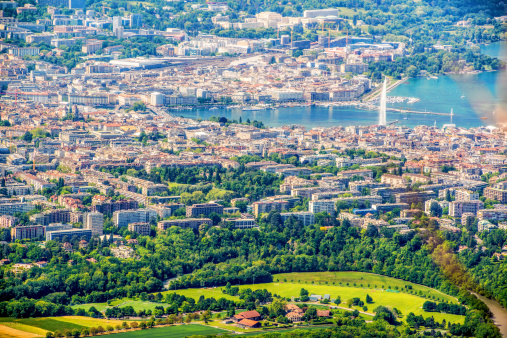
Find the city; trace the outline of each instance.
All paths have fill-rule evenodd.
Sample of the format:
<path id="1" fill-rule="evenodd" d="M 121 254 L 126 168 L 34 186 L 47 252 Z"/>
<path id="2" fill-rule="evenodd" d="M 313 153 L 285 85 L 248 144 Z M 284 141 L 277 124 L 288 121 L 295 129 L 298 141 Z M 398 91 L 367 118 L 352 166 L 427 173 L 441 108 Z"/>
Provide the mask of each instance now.
<path id="1" fill-rule="evenodd" d="M 507 262 L 507 108 L 505 104 L 507 17 L 504 3 L 467 4 L 453 15 L 456 2 L 347 2 L 326 5 L 259 2 L 108 1 L 60 0 L 0 1 L 0 322 L 0 337 L 81 337 L 112 334 L 121 336 L 186 337 L 257 335 L 261 337 L 425 337 L 507 337 L 507 283 L 504 273 Z"/>

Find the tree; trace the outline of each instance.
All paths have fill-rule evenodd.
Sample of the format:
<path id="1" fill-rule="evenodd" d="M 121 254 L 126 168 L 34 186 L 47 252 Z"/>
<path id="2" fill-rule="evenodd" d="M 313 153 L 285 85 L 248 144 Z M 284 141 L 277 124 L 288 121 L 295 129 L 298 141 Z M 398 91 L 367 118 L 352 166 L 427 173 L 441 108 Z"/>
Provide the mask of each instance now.
<path id="1" fill-rule="evenodd" d="M 211 318 L 211 312 L 212 311 L 209 310 L 205 311 L 202 315 L 202 320 L 207 324 Z"/>
<path id="2" fill-rule="evenodd" d="M 22 139 L 27 142 L 29 143 L 32 142 L 33 137 L 31 133 L 30 132 L 26 132 L 23 136 Z"/>
<path id="3" fill-rule="evenodd" d="M 134 111 L 144 111 L 146 110 L 146 106 L 143 102 L 139 101 L 133 104 L 133 107 Z"/>
<path id="4" fill-rule="evenodd" d="M 280 315 L 285 315 L 285 305 L 287 304 L 285 300 L 280 298 L 274 298 L 272 302 L 269 307 L 270 312 L 270 316 L 277 317 Z"/>
<path id="5" fill-rule="evenodd" d="M 412 65 L 408 67 L 406 72 L 409 77 L 415 77 L 419 75 L 419 70 L 413 65 Z"/>
<path id="6" fill-rule="evenodd" d="M 442 208 L 438 202 L 432 202 L 430 206 L 430 213 L 432 217 L 441 217 L 442 215 Z"/>
<path id="7" fill-rule="evenodd" d="M 374 321 L 379 320 L 384 320 L 390 324 L 391 325 L 395 325 L 397 324 L 396 317 L 392 310 L 384 306 L 379 306 L 373 311 L 376 313 L 374 318 L 373 319 Z"/>
<path id="8" fill-rule="evenodd" d="M 308 321 L 316 319 L 318 317 L 317 314 L 317 309 L 315 307 L 312 307 L 308 308 L 304 315 L 304 320 Z"/>
<path id="9" fill-rule="evenodd" d="M 451 196 L 450 191 L 451 190 L 447 189 L 445 195 L 445 197 L 446 201 L 451 202 L 452 200 Z"/>
<path id="10" fill-rule="evenodd" d="M 370 304 L 374 302 L 373 301 L 372 297 L 367 294 L 366 297 L 366 303 Z"/>
<path id="11" fill-rule="evenodd" d="M 309 300 L 309 293 L 306 289 L 302 288 L 300 291 L 300 300 L 303 302 L 305 302 Z"/>

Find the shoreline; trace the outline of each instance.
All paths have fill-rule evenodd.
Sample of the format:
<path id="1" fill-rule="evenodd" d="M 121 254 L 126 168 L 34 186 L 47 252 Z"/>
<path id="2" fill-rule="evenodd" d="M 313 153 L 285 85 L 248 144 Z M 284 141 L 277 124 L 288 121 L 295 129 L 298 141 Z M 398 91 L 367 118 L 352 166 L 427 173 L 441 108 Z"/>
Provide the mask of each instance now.
<path id="1" fill-rule="evenodd" d="M 167 107 L 167 111 L 209 110 L 222 109 L 239 109 L 247 111 L 254 111 L 269 110 L 281 108 L 303 107 L 318 106 L 327 107 L 334 106 L 338 107 L 355 106 L 366 104 L 368 102 L 375 101 L 381 93 L 380 85 L 367 93 L 353 100 L 347 101 L 302 101 L 267 104 L 261 104 L 257 103 L 249 104 L 248 103 L 238 104 L 233 103 L 228 105 L 221 104 L 197 105 L 181 106 Z M 493 73 L 507 70 L 507 68 L 504 69 L 494 70 L 455 72 L 444 73 L 435 75 L 431 74 L 414 77 L 405 77 L 390 84 L 387 88 L 387 93 L 388 93 L 400 85 L 412 79 L 424 78 L 431 79 L 438 79 L 439 76 L 466 75 L 478 75 L 484 73 Z"/>

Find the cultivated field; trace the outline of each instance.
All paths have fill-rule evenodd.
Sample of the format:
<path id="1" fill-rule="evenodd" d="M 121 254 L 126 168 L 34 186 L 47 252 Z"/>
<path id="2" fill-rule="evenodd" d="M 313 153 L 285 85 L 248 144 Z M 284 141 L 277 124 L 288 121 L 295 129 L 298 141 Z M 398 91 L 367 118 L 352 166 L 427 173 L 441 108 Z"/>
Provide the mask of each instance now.
<path id="1" fill-rule="evenodd" d="M 108 325 L 115 326 L 122 323 L 125 320 L 116 320 L 96 319 L 88 317 L 74 316 L 67 316 L 63 317 L 53 317 L 27 318 L 21 319 L 0 317 L 0 337 L 11 337 L 9 336 L 20 337 L 19 332 L 24 332 L 23 337 L 45 336 L 47 331 L 53 332 L 57 330 L 62 331 L 66 329 L 71 330 L 76 329 L 80 330 L 85 327 L 94 327 L 101 326 L 105 327 Z M 17 335 L 11 333 L 16 331 L 18 331 Z"/>

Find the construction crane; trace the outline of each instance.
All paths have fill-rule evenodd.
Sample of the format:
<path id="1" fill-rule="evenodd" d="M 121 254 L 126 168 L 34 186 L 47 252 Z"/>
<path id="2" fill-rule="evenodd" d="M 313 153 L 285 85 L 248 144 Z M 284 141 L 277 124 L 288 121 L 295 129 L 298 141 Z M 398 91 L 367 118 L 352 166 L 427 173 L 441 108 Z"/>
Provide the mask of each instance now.
<path id="1" fill-rule="evenodd" d="M 15 96 L 15 105 L 17 105 L 18 97 L 18 90 L 17 90 L 13 93 L 0 92 L 0 95 L 9 95 L 14 94 Z"/>

